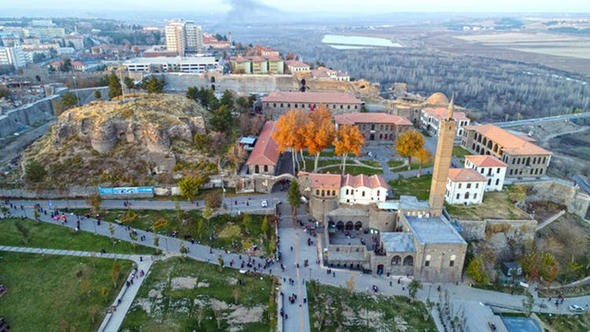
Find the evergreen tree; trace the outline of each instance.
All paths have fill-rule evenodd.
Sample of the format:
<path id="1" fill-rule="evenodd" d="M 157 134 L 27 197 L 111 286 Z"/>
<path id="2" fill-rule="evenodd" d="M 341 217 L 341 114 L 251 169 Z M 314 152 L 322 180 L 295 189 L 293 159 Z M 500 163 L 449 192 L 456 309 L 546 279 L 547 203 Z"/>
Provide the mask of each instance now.
<path id="1" fill-rule="evenodd" d="M 119 79 L 115 73 L 113 72 L 108 76 L 109 96 L 110 99 L 117 97 L 122 95 L 122 87 Z"/>

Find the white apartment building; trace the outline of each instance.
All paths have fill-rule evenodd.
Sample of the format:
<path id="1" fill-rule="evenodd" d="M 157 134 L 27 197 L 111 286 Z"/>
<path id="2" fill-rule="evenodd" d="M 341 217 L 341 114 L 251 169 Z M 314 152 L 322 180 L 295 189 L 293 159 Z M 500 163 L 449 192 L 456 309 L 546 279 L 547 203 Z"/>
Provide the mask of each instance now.
<path id="1" fill-rule="evenodd" d="M 0 65 L 8 65 L 12 66 L 16 69 L 18 69 L 26 66 L 26 57 L 21 47 L 0 47 Z"/>
<path id="2" fill-rule="evenodd" d="M 167 24 L 165 28 L 166 43 L 166 47 L 168 51 L 176 52 L 180 56 L 184 56 L 186 52 L 195 52 L 202 50 L 203 46 L 203 35 L 201 27 L 197 25 L 192 21 L 186 21 L 182 20 L 180 21 L 172 21 Z"/>
<path id="3" fill-rule="evenodd" d="M 184 56 L 186 48 L 185 27 L 185 22 L 171 22 L 166 25 L 165 29 L 166 47 L 168 51 L 176 52 L 180 56 Z"/>
<path id="4" fill-rule="evenodd" d="M 441 120 L 446 117 L 448 110 L 447 108 L 428 108 L 422 110 L 420 120 L 421 127 L 435 136 L 438 136 L 438 132 Z M 456 137 L 462 137 L 464 130 L 464 126 L 470 125 L 470 119 L 465 116 L 467 115 L 463 112 L 455 111 L 453 113 L 453 118 L 457 124 L 457 130 Z"/>
<path id="5" fill-rule="evenodd" d="M 186 49 L 192 52 L 197 52 L 203 50 L 203 35 L 201 26 L 196 25 L 193 21 L 187 21 L 185 27 Z"/>
<path id="6" fill-rule="evenodd" d="M 385 201 L 387 196 L 387 184 L 381 175 L 376 175 L 369 176 L 365 175 L 361 175 L 353 176 L 349 174 L 342 177 L 342 184 L 340 190 L 340 203 L 345 204 L 359 204 L 366 205 Z"/>
<path id="7" fill-rule="evenodd" d="M 123 64 L 129 72 L 152 72 L 156 73 L 173 71 L 174 72 L 196 73 L 211 72 L 223 72 L 223 66 L 219 64 L 216 58 L 211 56 L 195 56 L 193 57 L 162 57 L 136 58 L 125 61 Z"/>
<path id="8" fill-rule="evenodd" d="M 450 204 L 463 204 L 467 205 L 474 204 L 480 204 L 483 199 L 487 179 L 475 170 L 470 168 L 451 168 L 448 173 L 448 177 L 446 187 L 445 201 Z"/>
<path id="9" fill-rule="evenodd" d="M 475 170 L 487 179 L 485 191 L 502 191 L 507 168 L 507 164 L 492 156 L 488 155 L 469 155 L 465 157 L 465 168 L 470 168 Z"/>

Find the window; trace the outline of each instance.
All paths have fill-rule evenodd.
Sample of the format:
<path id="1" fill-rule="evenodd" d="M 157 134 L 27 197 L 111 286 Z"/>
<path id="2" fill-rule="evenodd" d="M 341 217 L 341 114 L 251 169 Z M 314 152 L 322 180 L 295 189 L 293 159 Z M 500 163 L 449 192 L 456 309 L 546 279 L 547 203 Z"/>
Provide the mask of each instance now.
<path id="1" fill-rule="evenodd" d="M 425 267 L 431 266 L 430 265 L 431 255 L 427 255 L 425 259 L 425 265 L 424 263 Z"/>
<path id="2" fill-rule="evenodd" d="M 475 188 L 478 189 L 479 187 L 479 183 L 476 183 Z"/>
<path id="3" fill-rule="evenodd" d="M 325 196 L 325 190 L 323 190 L 322 189 L 321 194 L 322 197 Z"/>
<path id="4" fill-rule="evenodd" d="M 460 198 L 460 194 L 458 192 L 456 195 L 456 199 L 458 200 Z"/>
<path id="5" fill-rule="evenodd" d="M 332 196 L 335 196 L 336 195 L 336 191 L 334 190 L 332 190 Z"/>
<path id="6" fill-rule="evenodd" d="M 276 107 L 277 104 L 275 103 L 273 103 L 273 107 Z"/>
<path id="7" fill-rule="evenodd" d="M 488 186 L 491 185 L 491 179 L 488 179 L 487 184 Z"/>
<path id="8" fill-rule="evenodd" d="M 319 189 L 316 189 L 316 195 L 320 196 L 319 195 L 320 193 Z"/>
<path id="9" fill-rule="evenodd" d="M 377 196 L 381 195 L 380 194 L 380 191 L 378 189 L 377 191 Z"/>
<path id="10" fill-rule="evenodd" d="M 291 106 L 290 102 L 289 104 L 288 102 L 287 107 L 290 108 Z"/>
<path id="11" fill-rule="evenodd" d="M 467 183 L 466 187 L 468 188 L 466 189 L 470 189 L 471 187 L 471 183 Z"/>
<path id="12" fill-rule="evenodd" d="M 470 197 L 469 192 L 466 192 L 464 196 L 464 199 L 469 199 L 469 195 Z"/>
<path id="13" fill-rule="evenodd" d="M 453 267 L 455 262 L 456 256 L 457 255 L 453 255 L 450 257 L 449 266 L 449 267 Z"/>
<path id="14" fill-rule="evenodd" d="M 264 172 L 268 172 L 268 165 L 264 165 Z"/>
<path id="15" fill-rule="evenodd" d="M 497 168 L 496 171 L 497 174 L 500 173 L 500 168 Z"/>
<path id="16" fill-rule="evenodd" d="M 362 197 L 365 197 L 365 192 L 363 189 L 362 193 Z"/>
<path id="17" fill-rule="evenodd" d="M 498 185 L 499 185 L 499 179 L 496 179 L 495 184 Z"/>
<path id="18" fill-rule="evenodd" d="M 282 102 L 280 105 L 281 108 L 285 106 L 284 105 Z"/>
<path id="19" fill-rule="evenodd" d="M 473 199 L 477 199 L 477 193 L 474 193 Z"/>
<path id="20" fill-rule="evenodd" d="M 346 195 L 349 195 L 349 189 L 346 189 Z"/>
<path id="21" fill-rule="evenodd" d="M 461 189 L 462 185 L 460 182 L 458 185 L 458 189 Z"/>

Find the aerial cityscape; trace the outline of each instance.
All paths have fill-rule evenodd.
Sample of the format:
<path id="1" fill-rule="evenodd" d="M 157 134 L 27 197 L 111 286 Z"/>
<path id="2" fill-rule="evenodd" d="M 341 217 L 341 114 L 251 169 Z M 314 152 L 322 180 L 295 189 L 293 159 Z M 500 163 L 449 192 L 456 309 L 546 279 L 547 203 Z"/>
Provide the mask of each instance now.
<path id="1" fill-rule="evenodd" d="M 362 2 L 354 0 L 288 3 L 272 0 L 153 1 L 105 0 L 99 3 L 31 0 L 21 3 L 0 4 L 0 331 L 285 331 L 590 332 L 590 3 L 575 1 L 416 1 L 402 4 L 381 0 Z"/>

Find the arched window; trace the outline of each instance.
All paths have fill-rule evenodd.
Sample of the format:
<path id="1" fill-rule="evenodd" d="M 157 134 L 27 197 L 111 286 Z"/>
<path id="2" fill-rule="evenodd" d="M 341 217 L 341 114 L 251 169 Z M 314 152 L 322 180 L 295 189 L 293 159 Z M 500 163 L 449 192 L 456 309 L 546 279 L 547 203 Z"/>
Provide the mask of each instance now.
<path id="1" fill-rule="evenodd" d="M 413 257 L 411 256 L 406 256 L 403 260 L 403 266 L 413 266 Z"/>
<path id="2" fill-rule="evenodd" d="M 397 255 L 393 257 L 391 263 L 393 265 L 400 265 L 401 263 L 401 257 Z"/>

